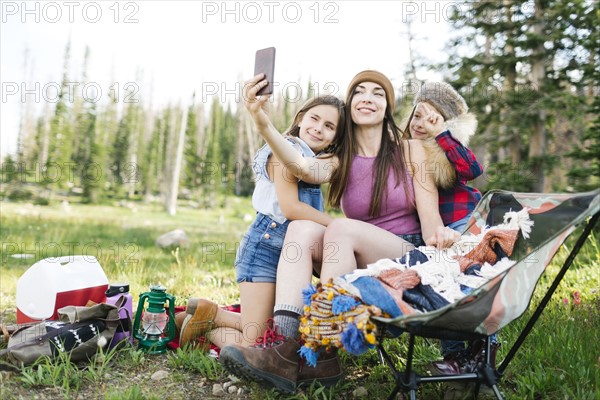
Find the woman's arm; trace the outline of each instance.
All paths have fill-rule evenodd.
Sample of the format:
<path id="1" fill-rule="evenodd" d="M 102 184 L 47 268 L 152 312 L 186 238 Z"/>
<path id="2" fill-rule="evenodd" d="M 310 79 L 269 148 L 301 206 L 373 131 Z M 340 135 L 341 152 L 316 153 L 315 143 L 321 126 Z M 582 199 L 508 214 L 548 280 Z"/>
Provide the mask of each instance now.
<path id="1" fill-rule="evenodd" d="M 291 220 L 310 220 L 325 226 L 329 225 L 333 218 L 326 214 L 299 200 L 298 193 L 298 179 L 288 175 L 286 169 L 276 156 L 272 155 L 267 165 L 276 189 L 276 193 L 279 205 L 286 219 Z"/>
<path id="2" fill-rule="evenodd" d="M 426 154 L 421 140 L 408 140 L 403 142 L 405 153 L 409 155 L 409 160 L 412 171 L 412 178 L 415 196 L 416 205 L 421 227 L 422 236 L 426 244 L 432 246 L 436 246 L 442 248 L 451 246 L 461 235 L 457 232 L 444 226 L 439 211 L 439 204 L 438 193 L 434 178 L 434 174 L 427 170 L 426 165 Z"/>
<path id="3" fill-rule="evenodd" d="M 324 158 L 310 157 L 304 157 L 291 147 L 288 143 L 275 128 L 269 118 L 265 111 L 266 103 L 270 96 L 262 96 L 258 99 L 256 94 L 262 87 L 266 86 L 267 82 L 262 74 L 256 76 L 244 84 L 243 93 L 243 101 L 254 121 L 259 133 L 266 141 L 272 150 L 286 167 L 287 173 L 292 175 L 299 179 L 309 183 L 317 184 L 327 182 L 330 180 L 332 173 L 338 165 L 338 161 L 337 157 Z"/>

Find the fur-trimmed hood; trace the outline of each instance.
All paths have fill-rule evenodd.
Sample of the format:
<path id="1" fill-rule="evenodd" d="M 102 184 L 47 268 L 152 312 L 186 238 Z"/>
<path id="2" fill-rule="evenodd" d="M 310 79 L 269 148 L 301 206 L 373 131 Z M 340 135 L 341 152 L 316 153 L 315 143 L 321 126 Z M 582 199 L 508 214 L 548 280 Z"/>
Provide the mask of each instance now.
<path id="1" fill-rule="evenodd" d="M 458 116 L 445 122 L 446 129 L 450 131 L 453 137 L 457 139 L 464 147 L 468 146 L 470 139 L 475 133 L 478 124 L 475 115 L 469 112 Z"/>
<path id="2" fill-rule="evenodd" d="M 442 148 L 439 146 L 434 137 L 431 137 L 423 141 L 427 157 L 427 171 L 434 171 L 436 186 L 443 189 L 448 189 L 452 187 L 456 184 L 456 172 L 454 166 L 450 162 Z M 472 114 L 468 112 L 445 122 L 445 127 L 464 147 L 468 146 L 469 141 L 476 131 L 477 125 L 477 118 Z"/>

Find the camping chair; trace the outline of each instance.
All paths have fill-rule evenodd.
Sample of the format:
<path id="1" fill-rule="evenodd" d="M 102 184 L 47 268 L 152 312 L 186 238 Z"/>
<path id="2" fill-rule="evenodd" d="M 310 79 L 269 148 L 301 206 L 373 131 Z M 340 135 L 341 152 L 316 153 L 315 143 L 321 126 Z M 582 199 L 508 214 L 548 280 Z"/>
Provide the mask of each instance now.
<path id="1" fill-rule="evenodd" d="M 476 233 L 485 225 L 490 226 L 500 223 L 505 213 L 528 207 L 530 217 L 534 224 L 529 238 L 525 239 L 521 236 L 517 239 L 511 259 L 516 260 L 515 264 L 463 298 L 442 308 L 430 312 L 405 315 L 394 318 L 371 317 L 385 330 L 400 329 L 409 335 L 408 353 L 404 371 L 399 371 L 383 347 L 383 333 L 380 338 L 377 349 L 381 362 L 390 366 L 395 379 L 395 386 L 389 398 L 394 398 L 400 390 L 410 393 L 410 399 L 416 399 L 416 392 L 419 385 L 431 382 L 475 382 L 474 397 L 477 397 L 482 384 L 489 386 L 499 400 L 503 398 L 497 386 L 504 372 L 521 347 L 596 223 L 600 215 L 600 189 L 592 192 L 572 194 L 544 194 L 497 191 L 488 192 L 481 200 L 471 218 L 467 232 Z M 456 375 L 426 376 L 415 373 L 413 369 L 413 359 L 416 336 L 449 340 L 483 340 L 486 346 L 485 360 L 478 365 L 475 372 Z M 521 316 L 528 308 L 535 288 L 541 276 L 562 244 L 580 225 L 584 226 L 572 250 L 552 283 L 506 356 L 496 369 L 490 362 L 490 336 Z"/>

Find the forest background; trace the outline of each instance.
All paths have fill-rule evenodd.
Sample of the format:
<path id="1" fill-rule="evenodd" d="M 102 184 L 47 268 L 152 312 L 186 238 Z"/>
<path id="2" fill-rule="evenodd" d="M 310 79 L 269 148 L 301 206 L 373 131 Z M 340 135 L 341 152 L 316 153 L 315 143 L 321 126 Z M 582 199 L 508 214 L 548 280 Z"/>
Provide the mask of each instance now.
<path id="1" fill-rule="evenodd" d="M 415 15 L 404 16 L 397 29 L 403 33 L 410 57 L 392 73 L 405 77 L 402 82 L 394 81 L 398 95 L 395 115 L 398 123 L 410 112 L 412 97 L 421 81 L 418 77 L 428 70 L 442 71 L 443 77 L 461 92 L 478 118 L 479 128 L 470 145 L 485 168 L 485 174 L 473 183 L 482 191 L 497 188 L 509 190 L 543 192 L 586 190 L 599 187 L 600 173 L 597 156 L 600 152 L 600 102 L 598 98 L 600 75 L 600 34 L 596 27 L 600 14 L 598 2 L 593 0 L 460 1 L 460 8 L 446 8 L 451 34 L 445 47 L 447 60 L 435 63 L 420 55 L 411 23 Z M 43 109 L 36 108 L 31 96 L 22 95 L 16 151 L 2 155 L 2 196 L 9 200 L 28 200 L 40 205 L 64 200 L 97 203 L 121 199 L 161 202 L 170 214 L 175 213 L 176 199 L 186 200 L 188 205 L 199 208 L 227 207 L 228 196 L 249 196 L 254 186 L 252 163 L 255 152 L 263 143 L 246 111 L 239 103 L 224 102 L 217 96 L 207 103 L 205 93 L 189 92 L 190 101 L 157 106 L 150 100 L 140 101 L 134 83 L 111 89 L 103 102 L 95 101 L 93 80 L 87 71 L 93 48 L 86 48 L 82 67 L 76 77 L 73 71 L 71 43 L 67 42 L 64 48 L 62 81 L 53 100 L 43 102 Z M 315 83 L 309 81 L 302 91 L 278 91 L 272 100 L 270 114 L 277 128 L 283 132 L 305 99 L 315 94 Z M 3 81 L 3 99 L 16 88 Z M 69 86 L 73 80 L 90 90 L 83 92 Z M 33 59 L 26 52 L 23 62 L 25 70 Z"/>
<path id="2" fill-rule="evenodd" d="M 81 2 L 0 1 L 2 94 L 1 111 L 2 133 L 0 192 L 1 243 L 0 322 L 14 322 L 17 280 L 33 261 L 81 248 L 96 254 L 112 282 L 129 282 L 134 298 L 159 281 L 183 304 L 191 297 L 209 297 L 220 304 L 234 304 L 240 297 L 232 266 L 236 247 L 253 216 L 249 197 L 254 187 L 252 163 L 255 152 L 263 144 L 243 106 L 194 88 L 196 82 L 216 83 L 207 76 L 183 73 L 183 62 L 207 42 L 213 46 L 206 63 L 226 69 L 219 56 L 226 52 L 218 35 L 174 35 L 164 24 L 156 24 L 171 48 L 187 48 L 180 56 L 140 35 L 135 45 L 125 49 L 141 59 L 134 79 L 112 79 L 109 86 L 100 84 L 99 69 L 105 55 L 98 46 L 76 47 L 78 36 L 60 42 L 61 73 L 46 79 L 30 71 L 60 70 L 60 65 L 42 64 L 38 53 L 25 50 L 21 64 L 26 80 L 11 80 L 6 68 L 7 47 L 23 38 L 7 34 L 10 23 L 46 18 L 47 36 L 57 7 L 62 7 L 64 21 L 71 6 L 77 19 L 84 14 L 92 22 L 96 5 L 106 18 L 127 22 L 155 6 L 159 12 L 198 3 L 251 10 L 248 4 L 266 8 L 267 2 L 111 1 Z M 352 37 L 323 36 L 322 41 L 307 40 L 310 25 L 298 26 L 297 39 L 278 46 L 276 81 L 285 88 L 285 53 L 296 53 L 301 45 L 318 55 L 320 47 L 329 51 L 309 68 L 307 57 L 295 57 L 310 80 L 288 90 L 277 90 L 269 110 L 277 129 L 284 130 L 303 101 L 313 93 L 322 94 L 330 77 L 347 66 L 339 60 L 347 52 L 353 57 L 347 79 L 365 67 L 365 54 L 381 60 L 402 60 L 382 71 L 391 77 L 397 94 L 395 116 L 399 124 L 410 110 L 415 91 L 423 80 L 440 77 L 460 90 L 480 123 L 470 145 L 486 170 L 473 184 L 483 191 L 494 189 L 543 192 L 588 190 L 600 187 L 600 102 L 598 94 L 600 87 L 600 8 L 598 0 L 488 0 L 484 1 L 268 2 L 293 11 L 293 5 L 301 6 L 306 18 L 340 18 L 349 5 L 359 4 L 366 20 L 398 5 L 407 13 L 397 15 L 393 27 L 355 23 Z M 598 398 L 598 303 L 598 236 L 593 235 L 551 302 L 504 382 L 507 398 Z M 203 398 L 209 396 L 209 383 L 229 380 L 221 369 L 201 354 L 180 352 L 157 360 L 132 349 L 115 357 L 116 362 L 107 370 L 108 361 L 84 370 L 70 369 L 69 363 L 38 365 L 10 378 L 2 375 L 0 390 L 6 397 L 77 398 Z M 325 394 L 319 386 L 295 398 L 349 398 L 358 386 L 364 386 L 372 399 L 388 396 L 390 378 L 373 353 L 360 358 L 347 357 L 348 383 Z M 278 41 L 281 32 L 271 26 L 271 35 L 237 37 L 246 52 L 238 62 L 251 68 L 253 51 Z M 188 247 L 166 252 L 156 247 L 156 236 L 173 229 L 185 229 L 191 239 Z M 162 103 L 140 90 L 178 84 L 191 88 L 183 99 Z M 441 36 L 433 24 L 428 36 L 417 30 L 419 22 L 437 20 L 449 26 L 442 55 L 431 54 L 429 43 Z M 156 62 L 167 57 L 172 65 L 170 79 L 151 81 L 151 65 L 144 63 L 146 53 L 155 52 Z M 526 321 L 519 321 L 503 331 L 501 353 L 506 354 Z M 416 354 L 422 367 L 441 355 L 435 344 L 422 347 Z M 373 56 L 373 48 L 355 47 L 359 37 L 388 43 L 387 50 Z M 278 398 L 275 393 L 244 385 L 246 398 Z M 14 147 L 5 146 L 5 138 L 14 133 L 4 128 L 8 119 L 17 118 Z M 113 28 L 97 33 L 116 48 L 121 46 Z M 169 369 L 169 384 L 149 378 L 158 369 Z M 425 398 L 442 398 L 445 388 L 436 387 L 422 393 Z M 212 15 L 206 29 L 217 29 L 223 16 Z M 554 273 L 566 255 L 569 243 L 550 269 Z M 329 88 L 341 97 L 346 85 Z M 181 10 L 175 22 L 189 23 Z M 233 77 L 238 87 L 247 76 Z M 238 24 L 227 24 L 226 31 L 235 31 Z M 10 100 L 18 99 L 17 108 L 11 109 Z M 331 32 L 337 32 L 340 24 L 331 24 Z M 402 358 L 405 346 L 394 351 Z M 396 55 L 408 49 L 406 58 Z M 252 24 L 241 20 L 242 29 Z M 231 91 L 224 99 L 237 97 Z"/>

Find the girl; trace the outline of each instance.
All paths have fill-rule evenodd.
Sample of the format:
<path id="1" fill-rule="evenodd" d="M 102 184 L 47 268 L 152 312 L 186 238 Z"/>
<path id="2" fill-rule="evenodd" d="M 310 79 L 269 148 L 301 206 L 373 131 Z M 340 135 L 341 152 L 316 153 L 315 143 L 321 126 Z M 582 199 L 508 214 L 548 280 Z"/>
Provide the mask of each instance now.
<path id="1" fill-rule="evenodd" d="M 258 177 L 252 199 L 253 207 L 257 210 L 256 218 L 242 239 L 236 257 L 235 264 L 237 280 L 240 285 L 240 297 L 241 313 L 230 312 L 219 308 L 215 303 L 203 299 L 193 300 L 195 307 L 187 307 L 190 314 L 186 316 L 181 327 L 180 342 L 181 347 L 200 336 L 206 335 L 211 342 L 219 347 L 229 343 L 248 345 L 254 343 L 256 338 L 262 335 L 265 328 L 265 322 L 272 314 L 274 305 L 276 272 L 284 239 L 290 220 L 297 219 L 309 220 L 326 227 L 333 219 L 323 212 L 324 208 L 320 186 L 300 180 L 296 170 L 286 167 L 266 144 L 256 153 L 254 168 Z M 278 135 L 289 149 L 301 158 L 314 157 L 324 161 L 329 157 L 325 154 L 337 144 L 344 131 L 345 110 L 343 101 L 334 96 L 321 96 L 308 101 L 296 115 L 284 138 Z"/>
<path id="2" fill-rule="evenodd" d="M 411 138 L 423 140 L 428 157 L 429 170 L 436 172 L 436 183 L 439 188 L 439 201 L 440 213 L 445 225 L 462 233 L 465 229 L 472 212 L 481 198 L 481 193 L 475 188 L 468 186 L 467 182 L 476 178 L 483 173 L 483 168 L 467 145 L 477 126 L 476 117 L 468 112 L 468 107 L 463 97 L 447 83 L 426 82 L 421 88 L 414 101 L 414 107 L 405 125 Z M 480 357 L 478 343 L 472 344 L 467 349 L 462 341 L 441 340 L 443 360 L 432 363 L 434 373 L 445 374 L 456 374 L 473 371 L 469 370 L 477 365 L 476 357 Z M 492 335 L 492 356 L 494 360 L 498 347 L 496 336 Z"/>
<path id="3" fill-rule="evenodd" d="M 300 250 L 294 259 L 286 258 L 284 253 L 279 263 L 274 321 L 279 331 L 272 335 L 270 343 L 244 348 L 234 345 L 222 349 L 221 360 L 229 370 L 235 374 L 271 384 L 283 391 L 292 392 L 299 386 L 316 380 L 325 385 L 333 384 L 343 376 L 336 354 L 323 355 L 315 368 L 307 367 L 299 368 L 298 318 L 302 313 L 302 291 L 311 281 L 313 263 L 323 282 L 384 258 L 394 258 L 423 243 L 445 247 L 451 245 L 459 236 L 457 232 L 443 226 L 438 210 L 437 188 L 430 174 L 423 174 L 425 155 L 421 141 L 401 140 L 401 131 L 393 121 L 394 99 L 393 86 L 386 76 L 377 71 L 367 70 L 356 75 L 349 85 L 346 98 L 346 131 L 332 157 L 326 160 L 315 158 L 303 158 L 289 150 L 261 108 L 267 98 L 256 99 L 256 93 L 267 83 L 259 74 L 245 85 L 246 105 L 253 117 L 261 134 L 284 163 L 295 166 L 305 181 L 315 183 L 330 182 L 329 201 L 332 206 L 340 206 L 348 218 L 338 218 L 326 227 L 309 221 L 293 221 L 285 238 L 284 248 L 288 245 Z"/>
<path id="4" fill-rule="evenodd" d="M 414 107 L 405 125 L 409 135 L 413 139 L 419 139 L 424 140 L 430 171 L 435 171 L 436 181 L 439 191 L 439 204 L 441 217 L 445 225 L 462 233 L 475 207 L 481 198 L 481 193 L 476 189 L 467 185 L 468 181 L 475 179 L 483 173 L 483 168 L 470 149 L 466 147 L 470 138 L 475 132 L 477 121 L 474 115 L 468 112 L 468 107 L 463 97 L 448 83 L 428 82 L 423 84 L 414 101 Z"/>

